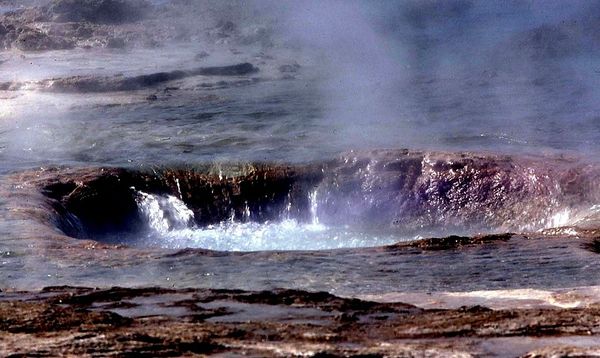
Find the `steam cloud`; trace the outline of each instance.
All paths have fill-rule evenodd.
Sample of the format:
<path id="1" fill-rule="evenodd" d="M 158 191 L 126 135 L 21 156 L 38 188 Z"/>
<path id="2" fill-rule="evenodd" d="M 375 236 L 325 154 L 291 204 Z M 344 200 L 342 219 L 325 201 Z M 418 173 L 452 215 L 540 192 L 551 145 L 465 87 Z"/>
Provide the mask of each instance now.
<path id="1" fill-rule="evenodd" d="M 600 7 L 592 1 L 571 1 L 568 6 L 557 0 L 505 1 L 501 2 L 460 0 L 438 1 L 315 1 L 225 1 L 153 0 L 154 14 L 169 11 L 171 18 L 148 15 L 141 23 L 166 22 L 175 35 L 169 41 L 196 44 L 195 50 L 166 56 L 164 48 L 149 49 L 144 60 L 107 61 L 98 75 L 121 73 L 140 74 L 140 70 L 171 71 L 191 63 L 172 59 L 190 59 L 204 47 L 212 54 L 203 64 L 216 65 L 228 64 L 228 50 L 242 48 L 245 53 L 261 53 L 285 64 L 297 62 L 301 79 L 306 80 L 306 91 L 315 92 L 320 111 L 317 119 L 325 130 L 314 135 L 337 151 L 355 148 L 390 147 L 410 147 L 418 149 L 471 149 L 501 151 L 577 150 L 592 153 L 598 149 L 599 124 L 600 64 L 597 59 L 600 48 L 600 23 L 593 15 Z M 59 131 L 79 131 L 60 118 L 67 111 L 62 104 L 50 124 L 36 132 L 34 126 L 44 126 L 32 111 L 15 108 L 34 93 L 4 105 L 4 115 L 22 122 L 17 129 L 0 127 L 1 132 L 15 131 L 8 143 L 0 143 L 0 156 L 13 148 L 20 152 L 24 143 L 44 154 L 48 146 L 71 146 L 66 142 L 56 143 L 54 136 L 71 137 Z M 23 77 L 47 78 L 83 70 L 70 68 L 67 58 L 57 68 L 31 65 L 13 68 L 14 58 L 4 54 L 4 79 L 17 80 Z M 2 1 L 0 6 L 22 6 L 13 1 Z M 269 69 L 257 62 L 262 74 L 271 75 Z M 77 99 L 54 101 L 76 105 Z M 36 64 L 36 55 L 27 55 L 26 60 Z M 36 3 L 43 6 L 51 1 L 40 0 Z M 44 95 L 44 101 L 53 101 L 51 95 Z M 140 68 L 121 68 L 120 65 L 136 66 Z"/>
<path id="2" fill-rule="evenodd" d="M 334 122 L 338 140 L 347 146 L 352 143 L 368 146 L 443 148 L 454 147 L 500 150 L 578 149 L 591 150 L 595 137 L 582 133 L 591 130 L 598 135 L 597 106 L 595 99 L 599 96 L 598 68 L 600 64 L 594 58 L 599 49 L 600 22 L 588 14 L 597 13 L 598 5 L 589 1 L 571 1 L 567 10 L 563 1 L 514 1 L 504 2 L 459 0 L 443 1 L 375 1 L 330 1 L 292 2 L 269 7 L 281 26 L 278 32 L 287 36 L 322 70 L 321 96 L 327 110 L 323 120 Z"/>

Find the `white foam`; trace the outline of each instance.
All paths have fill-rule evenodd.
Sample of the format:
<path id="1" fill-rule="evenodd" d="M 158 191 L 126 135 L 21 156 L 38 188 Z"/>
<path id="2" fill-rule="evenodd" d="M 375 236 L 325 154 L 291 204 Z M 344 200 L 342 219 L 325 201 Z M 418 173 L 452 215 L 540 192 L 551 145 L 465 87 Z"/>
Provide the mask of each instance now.
<path id="1" fill-rule="evenodd" d="M 563 227 L 569 225 L 570 222 L 572 217 L 572 214 L 570 209 L 564 209 L 556 213 L 549 218 L 547 223 L 546 228 L 554 228 Z"/>
<path id="2" fill-rule="evenodd" d="M 194 214 L 181 200 L 173 196 L 159 196 L 138 191 L 137 201 L 140 211 L 146 218 L 150 229 L 160 234 L 165 234 L 174 230 L 186 228 L 193 224 Z"/>
<path id="3" fill-rule="evenodd" d="M 302 222 L 288 217 L 279 221 L 261 223 L 248 221 L 251 215 L 249 207 L 244 210 L 244 222 L 236 221 L 234 215 L 230 220 L 204 227 L 197 227 L 193 222 L 194 214 L 179 198 L 170 195 L 164 196 L 150 194 L 138 191 L 138 205 L 148 224 L 149 234 L 141 243 L 147 245 L 178 249 L 190 247 L 222 251 L 298 250 L 317 250 L 375 246 L 390 244 L 402 239 L 391 235 L 379 236 L 369 233 L 351 230 L 346 227 L 327 227 L 319 222 L 316 191 L 309 193 L 310 212 L 311 216 L 309 222 Z"/>

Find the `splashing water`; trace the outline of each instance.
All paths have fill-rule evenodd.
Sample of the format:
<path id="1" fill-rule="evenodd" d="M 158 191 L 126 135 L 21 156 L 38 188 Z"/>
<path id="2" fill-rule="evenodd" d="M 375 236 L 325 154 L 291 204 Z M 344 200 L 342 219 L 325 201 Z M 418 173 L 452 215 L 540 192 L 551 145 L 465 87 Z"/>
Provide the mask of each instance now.
<path id="1" fill-rule="evenodd" d="M 554 228 L 566 226 L 570 223 L 572 219 L 572 215 L 571 210 L 567 209 L 563 209 L 550 217 L 546 226 L 546 228 Z"/>
<path id="2" fill-rule="evenodd" d="M 317 195 L 317 191 L 315 188 L 315 190 L 309 193 L 309 201 L 311 218 L 311 222 L 313 226 L 317 226 L 319 225 L 319 221 L 317 209 L 318 209 Z"/>
<path id="3" fill-rule="evenodd" d="M 174 230 L 183 229 L 193 224 L 194 213 L 179 199 L 173 196 L 159 196 L 138 191 L 137 201 L 139 209 L 142 214 L 147 220 L 150 229 L 157 233 L 164 234 Z"/>
<path id="4" fill-rule="evenodd" d="M 184 248 L 200 248 L 221 251 L 301 250 L 316 250 L 378 246 L 417 239 L 421 236 L 410 237 L 394 231 L 377 231 L 345 225 L 323 224 L 319 217 L 318 189 L 307 192 L 308 218 L 301 220 L 292 216 L 292 204 L 289 199 L 277 221 L 252 222 L 253 213 L 247 201 L 239 219 L 233 210 L 229 219 L 216 224 L 199 227 L 194 220 L 194 212 L 178 197 L 171 195 L 156 195 L 138 191 L 137 200 L 139 211 L 147 223 L 147 235 L 126 242 L 135 245 L 177 249 Z M 592 220 L 598 217 L 594 212 L 600 211 L 599 206 L 594 206 L 586 210 L 574 211 L 571 207 L 549 213 L 547 217 L 534 224 L 528 224 L 523 230 L 540 230 L 563 227 Z"/>
<path id="5" fill-rule="evenodd" d="M 222 251 L 296 250 L 316 250 L 376 246 L 388 244 L 407 239 L 393 235 L 373 235 L 373 233 L 357 231 L 347 227 L 329 227 L 319 223 L 317 195 L 316 190 L 309 193 L 310 212 L 311 216 L 308 223 L 286 216 L 281 221 L 260 223 L 251 221 L 241 222 L 232 219 L 218 224 L 199 227 L 194 224 L 194 213 L 176 196 L 161 196 L 138 191 L 138 206 L 149 227 L 147 236 L 134 241 L 133 245 L 162 247 L 177 249 L 190 247 Z M 243 211 L 246 219 L 251 217 L 249 206 Z"/>

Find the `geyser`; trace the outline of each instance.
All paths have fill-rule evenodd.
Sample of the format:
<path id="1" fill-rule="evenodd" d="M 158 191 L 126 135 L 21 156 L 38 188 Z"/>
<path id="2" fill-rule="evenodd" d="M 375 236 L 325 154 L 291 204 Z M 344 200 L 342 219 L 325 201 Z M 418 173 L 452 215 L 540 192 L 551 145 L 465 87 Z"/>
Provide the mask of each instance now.
<path id="1" fill-rule="evenodd" d="M 39 184 L 57 212 L 55 223 L 67 235 L 126 245 L 174 248 L 196 247 L 229 251 L 324 249 L 383 245 L 424 236 L 537 230 L 557 226 L 573 225 L 598 211 L 590 209 L 598 199 L 598 168 L 562 158 L 533 158 L 459 153 L 411 152 L 404 149 L 366 152 L 351 152 L 326 162 L 292 166 L 256 164 L 204 166 L 193 169 L 164 169 L 147 172 L 122 169 L 81 169 L 43 179 Z"/>
<path id="2" fill-rule="evenodd" d="M 147 224 L 146 230 L 133 236 L 117 239 L 131 245 L 173 248 L 200 248 L 221 251 L 301 250 L 317 250 L 341 248 L 378 246 L 394 243 L 399 238 L 391 233 L 382 237 L 364 232 L 348 226 L 327 226 L 319 223 L 318 214 L 318 204 L 316 200 L 316 190 L 309 193 L 310 213 L 310 220 L 304 220 L 291 216 L 292 208 L 290 202 L 279 217 L 263 222 L 251 221 L 252 213 L 247 204 L 241 218 L 236 218 L 235 211 L 232 211 L 230 218 L 219 223 L 199 226 L 194 223 L 193 212 L 177 197 L 170 195 L 156 195 L 138 192 L 138 205 L 143 219 Z"/>

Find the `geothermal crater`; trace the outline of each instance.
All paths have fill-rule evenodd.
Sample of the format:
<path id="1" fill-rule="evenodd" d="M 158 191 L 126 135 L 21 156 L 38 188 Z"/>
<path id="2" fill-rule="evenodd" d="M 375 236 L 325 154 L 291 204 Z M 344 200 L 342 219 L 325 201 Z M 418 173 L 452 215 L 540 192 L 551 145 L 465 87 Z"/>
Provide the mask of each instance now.
<path id="1" fill-rule="evenodd" d="M 312 249 L 375 246 L 410 240 L 425 236 L 530 231 L 574 224 L 576 220 L 590 220 L 590 209 L 597 198 L 597 168 L 562 159 L 547 159 L 459 153 L 414 152 L 403 150 L 386 150 L 345 154 L 329 161 L 303 165 L 282 165 L 258 163 L 209 165 L 183 169 L 157 168 L 145 171 L 112 168 L 60 170 L 38 184 L 56 211 L 55 225 L 69 236 L 130 245 L 179 248 L 196 247 L 219 250 Z"/>

